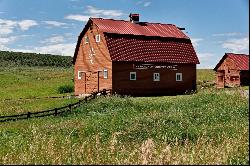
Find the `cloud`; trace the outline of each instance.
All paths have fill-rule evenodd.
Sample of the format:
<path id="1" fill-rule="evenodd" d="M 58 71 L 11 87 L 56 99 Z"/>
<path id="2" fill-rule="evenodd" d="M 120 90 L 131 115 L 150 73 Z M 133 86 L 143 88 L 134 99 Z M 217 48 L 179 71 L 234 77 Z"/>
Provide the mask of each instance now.
<path id="1" fill-rule="evenodd" d="M 222 47 L 228 49 L 233 52 L 238 53 L 245 51 L 245 52 L 249 52 L 249 37 L 245 37 L 241 38 L 237 38 L 239 39 L 233 38 L 235 39 L 229 39 L 225 41 L 222 45 Z"/>
<path id="2" fill-rule="evenodd" d="M 125 14 L 122 11 L 118 10 L 111 10 L 99 9 L 93 6 L 87 6 L 87 9 L 85 13 L 87 13 L 89 15 L 98 17 L 102 16 L 105 17 L 114 18 L 118 18 L 123 15 Z"/>
<path id="3" fill-rule="evenodd" d="M 121 17 L 121 16 L 125 14 L 122 11 L 118 10 L 110 10 L 100 9 L 93 6 L 88 6 L 87 5 L 86 10 L 84 13 L 87 15 L 75 14 L 70 14 L 65 17 L 65 19 L 69 19 L 72 20 L 85 22 L 89 20 L 90 17 L 94 17 L 111 18 L 116 18 L 116 19 Z"/>
<path id="4" fill-rule="evenodd" d="M 215 54 L 211 53 L 202 53 L 198 52 L 197 55 L 199 59 L 200 63 L 201 64 L 198 64 L 197 68 L 206 68 L 206 69 L 210 68 L 214 68 L 214 65 L 212 64 L 216 63 L 215 60 L 215 56 L 216 58 Z"/>
<path id="5" fill-rule="evenodd" d="M 41 41 L 40 43 L 45 44 L 51 44 L 60 43 L 64 42 L 64 37 L 62 36 L 57 35 L 59 36 L 54 36 Z"/>
<path id="6" fill-rule="evenodd" d="M 58 44 L 53 44 L 40 47 L 36 47 L 34 48 L 34 52 L 38 53 L 51 54 L 58 55 L 69 56 L 73 56 L 73 54 L 75 50 L 75 45 L 77 44 L 73 43 L 62 43 Z"/>
<path id="7" fill-rule="evenodd" d="M 68 25 L 66 23 L 55 21 L 42 21 L 47 24 L 55 27 L 59 27 L 64 25 Z"/>
<path id="8" fill-rule="evenodd" d="M 222 33 L 212 34 L 212 36 L 216 37 L 229 36 L 239 36 L 244 34 L 237 32 L 229 32 L 227 33 Z"/>
<path id="9" fill-rule="evenodd" d="M 5 35 L 12 33 L 13 33 L 13 29 L 16 27 L 17 23 L 16 21 L 1 19 L 0 20 L 0 34 Z"/>
<path id="10" fill-rule="evenodd" d="M 19 52 L 34 53 L 49 54 L 56 55 L 69 56 L 73 56 L 73 54 L 75 50 L 75 43 L 62 43 L 58 44 L 53 44 L 39 47 L 35 47 L 32 49 L 20 49 L 10 48 L 0 44 L 0 48 L 1 50 L 10 51 Z"/>
<path id="11" fill-rule="evenodd" d="M 150 6 L 152 2 L 148 1 L 141 0 L 141 1 L 136 2 L 136 5 L 144 5 L 142 6 L 146 7 Z"/>
<path id="12" fill-rule="evenodd" d="M 145 2 L 143 6 L 146 7 L 150 6 L 151 4 L 151 2 Z"/>
<path id="13" fill-rule="evenodd" d="M 7 35 L 13 33 L 13 30 L 18 27 L 22 30 L 27 30 L 31 27 L 38 25 L 38 23 L 36 21 L 32 20 L 25 20 L 17 21 L 2 19 L 0 19 L 0 34 L 3 35 Z"/>
<path id="14" fill-rule="evenodd" d="M 6 45 L 11 43 L 15 41 L 17 41 L 15 40 L 19 37 L 15 36 L 12 36 L 8 37 L 0 37 L 0 45 Z"/>
<path id="15" fill-rule="evenodd" d="M 199 46 L 199 42 L 203 40 L 202 38 L 191 38 L 191 43 L 192 41 L 193 46 L 197 48 Z"/>
<path id="16" fill-rule="evenodd" d="M 67 16 L 66 15 L 65 19 L 69 19 L 72 20 L 85 22 L 89 20 L 90 16 L 75 14 L 71 14 Z"/>
<path id="17" fill-rule="evenodd" d="M 24 31 L 29 29 L 31 27 L 39 25 L 38 24 L 36 21 L 32 20 L 23 20 L 19 22 L 18 23 L 19 27 L 20 25 L 20 29 Z"/>

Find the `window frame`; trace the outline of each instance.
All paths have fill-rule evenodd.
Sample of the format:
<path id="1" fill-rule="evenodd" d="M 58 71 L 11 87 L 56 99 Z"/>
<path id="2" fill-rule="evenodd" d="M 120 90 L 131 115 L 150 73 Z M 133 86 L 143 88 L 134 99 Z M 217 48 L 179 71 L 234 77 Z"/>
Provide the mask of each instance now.
<path id="1" fill-rule="evenodd" d="M 89 39 L 88 36 L 86 36 L 84 37 L 85 41 L 85 44 L 88 44 L 89 43 Z"/>
<path id="2" fill-rule="evenodd" d="M 153 81 L 160 81 L 160 73 L 153 73 Z M 155 77 L 158 75 L 158 78 Z"/>
<path id="3" fill-rule="evenodd" d="M 176 81 L 183 81 L 182 74 L 183 73 L 176 73 Z M 180 78 L 181 79 L 178 79 L 178 75 Z"/>
<path id="4" fill-rule="evenodd" d="M 101 37 L 100 34 L 96 34 L 98 35 L 95 35 L 95 39 L 97 43 L 101 41 Z M 97 41 L 97 39 L 98 39 L 98 40 Z"/>
<path id="5" fill-rule="evenodd" d="M 135 81 L 136 79 L 136 72 L 130 72 L 130 79 L 131 81 Z M 135 76 L 135 78 L 133 80 L 131 76 L 134 74 Z"/>
<path id="6" fill-rule="evenodd" d="M 84 73 L 84 71 L 78 71 L 78 75 L 77 75 L 79 80 L 82 79 L 82 75 L 79 74 Z"/>
<path id="7" fill-rule="evenodd" d="M 109 70 L 105 69 L 103 71 L 103 77 L 104 79 L 108 79 L 108 71 Z M 105 73 L 106 73 L 106 74 L 105 75 Z"/>

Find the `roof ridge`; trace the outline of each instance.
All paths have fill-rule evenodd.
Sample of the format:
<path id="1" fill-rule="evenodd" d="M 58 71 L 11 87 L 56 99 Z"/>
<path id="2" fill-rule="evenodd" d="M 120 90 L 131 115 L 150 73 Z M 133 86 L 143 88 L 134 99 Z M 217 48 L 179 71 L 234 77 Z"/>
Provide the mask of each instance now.
<path id="1" fill-rule="evenodd" d="M 229 55 L 230 54 L 238 55 L 249 56 L 248 54 L 240 53 L 224 53 Z"/>
<path id="2" fill-rule="evenodd" d="M 98 19 L 107 20 L 118 21 L 131 22 L 129 20 L 115 19 L 108 18 L 94 17 L 90 17 L 90 19 Z M 166 25 L 170 25 L 177 26 L 175 24 L 169 23 L 165 23 L 151 22 L 145 22 L 139 21 L 139 23 L 143 23 L 156 24 Z"/>

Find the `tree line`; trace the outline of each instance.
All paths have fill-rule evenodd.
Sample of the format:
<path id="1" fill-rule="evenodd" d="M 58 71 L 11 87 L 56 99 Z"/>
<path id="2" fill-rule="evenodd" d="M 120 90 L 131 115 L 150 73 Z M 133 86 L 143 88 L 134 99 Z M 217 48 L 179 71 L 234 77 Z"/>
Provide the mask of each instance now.
<path id="1" fill-rule="evenodd" d="M 34 66 L 42 66 L 61 67 L 71 67 L 72 65 L 72 59 L 74 59 L 70 56 L 64 56 L 47 54 L 33 53 L 14 52 L 10 51 L 0 51 L 0 67 L 21 66 L 33 67 Z"/>

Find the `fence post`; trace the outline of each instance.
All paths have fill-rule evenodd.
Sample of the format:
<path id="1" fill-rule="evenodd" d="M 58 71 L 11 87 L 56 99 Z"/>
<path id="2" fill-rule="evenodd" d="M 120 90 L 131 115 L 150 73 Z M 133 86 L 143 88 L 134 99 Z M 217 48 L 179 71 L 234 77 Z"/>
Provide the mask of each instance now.
<path id="1" fill-rule="evenodd" d="M 71 104 L 69 104 L 69 111 L 71 111 Z"/>
<path id="2" fill-rule="evenodd" d="M 27 114 L 27 118 L 30 118 L 31 114 L 29 111 Z"/>
<path id="3" fill-rule="evenodd" d="M 103 95 L 106 96 L 107 94 L 106 89 L 103 89 Z"/>
<path id="4" fill-rule="evenodd" d="M 57 116 L 58 112 L 57 108 L 55 108 L 55 116 Z"/>

